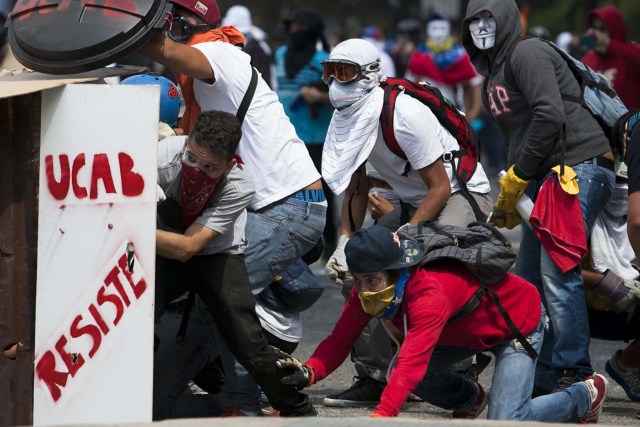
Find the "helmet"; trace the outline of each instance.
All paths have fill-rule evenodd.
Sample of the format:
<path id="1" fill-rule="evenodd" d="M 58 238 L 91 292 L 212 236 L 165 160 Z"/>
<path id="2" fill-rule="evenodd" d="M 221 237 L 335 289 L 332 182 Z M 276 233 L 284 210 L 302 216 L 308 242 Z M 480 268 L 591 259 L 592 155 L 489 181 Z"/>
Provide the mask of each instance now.
<path id="1" fill-rule="evenodd" d="M 175 84 L 167 78 L 158 75 L 150 74 L 141 74 L 132 76 L 122 80 L 121 84 L 130 85 L 156 85 L 160 86 L 160 121 L 166 123 L 172 127 L 178 126 L 178 117 L 180 109 L 180 94 Z"/>

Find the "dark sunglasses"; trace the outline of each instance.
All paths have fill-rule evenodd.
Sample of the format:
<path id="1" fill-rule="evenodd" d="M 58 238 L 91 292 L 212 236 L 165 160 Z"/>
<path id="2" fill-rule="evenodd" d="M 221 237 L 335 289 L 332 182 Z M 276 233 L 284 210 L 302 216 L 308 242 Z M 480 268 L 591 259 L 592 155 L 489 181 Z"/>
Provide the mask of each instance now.
<path id="1" fill-rule="evenodd" d="M 214 25 L 204 24 L 193 24 L 187 17 L 174 15 L 169 22 L 166 32 L 167 36 L 174 41 L 181 43 L 188 41 L 192 37 L 194 33 L 199 33 L 208 31 L 216 27 Z"/>

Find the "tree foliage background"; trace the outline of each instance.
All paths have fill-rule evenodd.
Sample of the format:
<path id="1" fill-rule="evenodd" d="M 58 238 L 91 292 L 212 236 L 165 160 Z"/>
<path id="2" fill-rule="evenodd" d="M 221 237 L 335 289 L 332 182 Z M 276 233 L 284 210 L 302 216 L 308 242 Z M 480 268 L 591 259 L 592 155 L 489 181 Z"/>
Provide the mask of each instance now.
<path id="1" fill-rule="evenodd" d="M 393 36 L 396 25 L 401 19 L 416 18 L 424 22 L 429 9 L 430 0 L 270 0 L 217 0 L 223 13 L 234 4 L 243 4 L 251 9 L 253 16 L 254 24 L 261 27 L 270 34 L 272 42 L 278 42 L 282 19 L 298 8 L 313 8 L 319 11 L 327 23 L 327 31 L 331 32 L 338 27 L 344 28 L 346 37 L 358 37 L 361 26 L 370 25 L 379 25 L 388 36 Z M 640 41 L 640 26 L 634 25 L 640 21 L 640 0 L 514 0 L 528 16 L 529 26 L 541 25 L 549 29 L 554 36 L 563 31 L 581 32 L 585 29 L 586 17 L 591 9 L 604 5 L 616 5 L 622 12 L 631 39 Z M 460 0 L 460 11 L 462 16 L 469 0 Z M 454 28 L 458 28 L 459 23 L 454 21 Z M 427 5 L 426 11 L 423 6 Z"/>

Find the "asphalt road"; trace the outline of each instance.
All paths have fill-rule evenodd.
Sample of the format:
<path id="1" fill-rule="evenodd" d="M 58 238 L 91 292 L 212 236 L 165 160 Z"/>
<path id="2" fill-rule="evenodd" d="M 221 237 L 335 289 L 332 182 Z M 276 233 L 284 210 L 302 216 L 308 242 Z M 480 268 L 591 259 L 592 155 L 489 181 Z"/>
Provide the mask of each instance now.
<path id="1" fill-rule="evenodd" d="M 344 302 L 339 287 L 331 283 L 324 273 L 323 265 L 315 264 L 311 267 L 326 288 L 319 302 L 303 314 L 303 323 L 304 331 L 302 341 L 294 355 L 304 361 L 308 358 L 320 341 L 330 332 L 342 309 Z M 339 369 L 326 379 L 307 390 L 321 417 L 348 417 L 367 416 L 372 410 L 365 408 L 330 408 L 322 405 L 323 398 L 327 395 L 342 391 L 351 386 L 356 373 L 352 363 L 348 359 Z M 637 417 L 640 407 L 640 403 L 629 401 L 620 386 L 608 377 L 610 384 L 609 393 L 600 422 L 612 425 L 640 425 L 640 421 Z M 436 420 L 449 418 L 451 413 L 426 403 L 406 403 L 400 417 L 405 417 Z M 592 340 L 591 349 L 592 363 L 595 370 L 604 374 L 605 363 L 616 350 L 624 347 L 626 343 Z M 480 382 L 489 392 L 493 371 L 493 362 L 480 376 Z M 517 248 L 519 234 L 516 230 L 506 233 Z M 486 412 L 480 418 L 486 418 Z"/>

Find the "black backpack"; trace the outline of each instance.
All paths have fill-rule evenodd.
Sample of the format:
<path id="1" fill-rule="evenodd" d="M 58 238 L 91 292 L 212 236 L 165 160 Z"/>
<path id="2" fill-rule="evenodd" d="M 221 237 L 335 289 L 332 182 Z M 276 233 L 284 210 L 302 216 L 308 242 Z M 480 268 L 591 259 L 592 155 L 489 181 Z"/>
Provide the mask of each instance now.
<path id="1" fill-rule="evenodd" d="M 465 267 L 479 280 L 480 285 L 478 289 L 459 311 L 447 321 L 447 326 L 455 323 L 466 317 L 477 309 L 483 297 L 487 294 L 494 301 L 499 311 L 513 334 L 535 361 L 537 353 L 512 321 L 508 313 L 500 303 L 496 292 L 490 287 L 502 279 L 515 262 L 516 255 L 509 240 L 493 226 L 482 222 L 474 222 L 465 227 L 423 221 L 417 224 L 404 227 L 398 233 L 400 237 L 418 242 L 424 250 L 424 255 L 420 265 L 424 266 L 439 260 L 454 260 L 461 263 Z"/>

